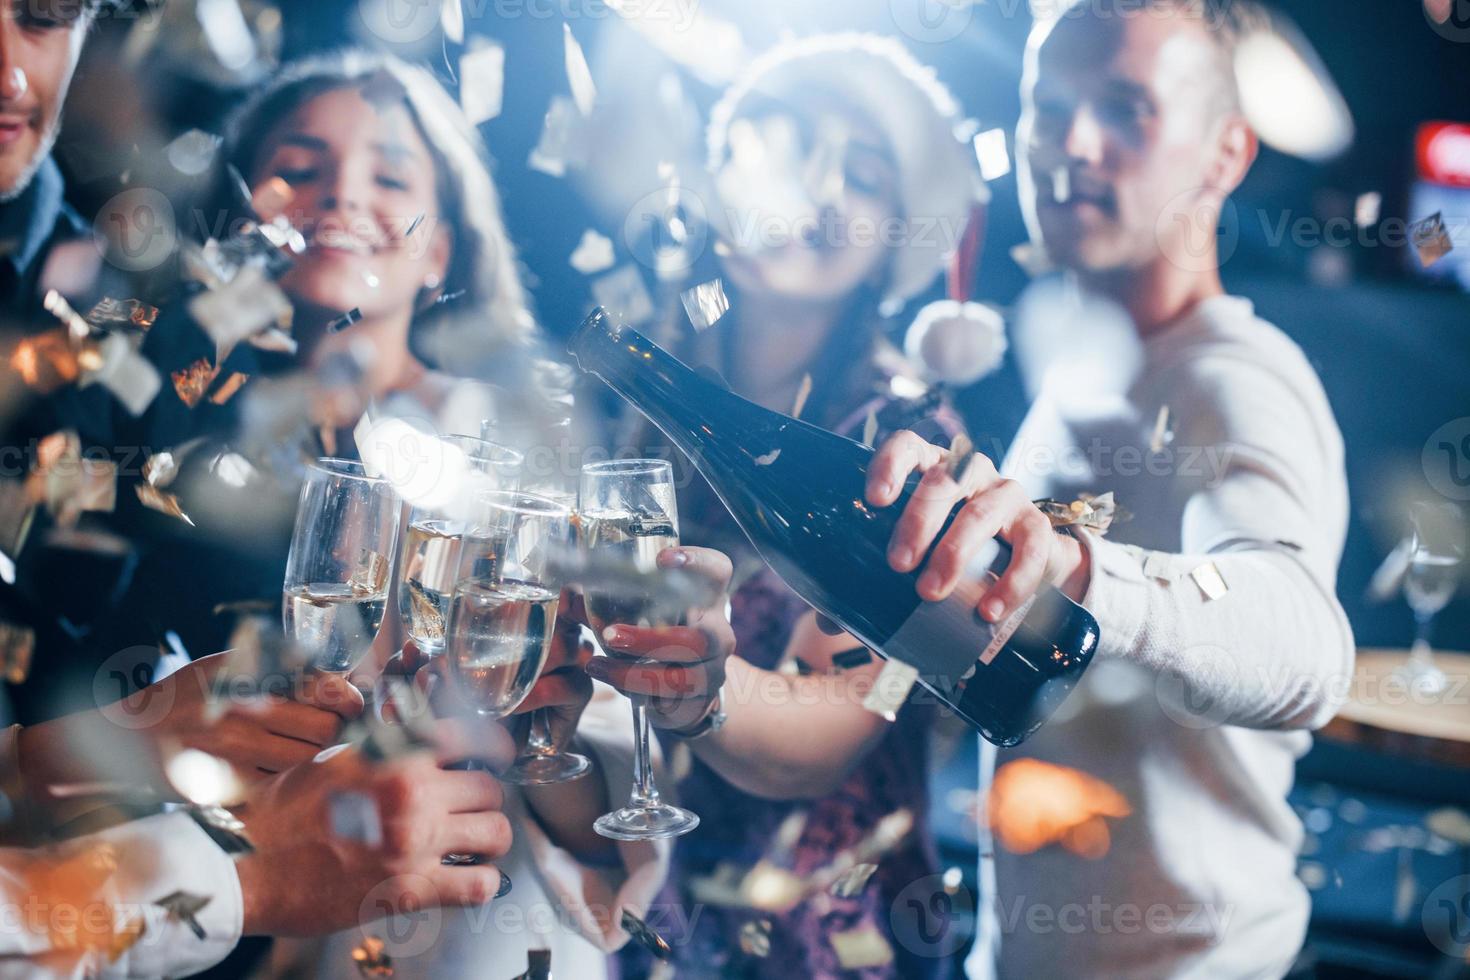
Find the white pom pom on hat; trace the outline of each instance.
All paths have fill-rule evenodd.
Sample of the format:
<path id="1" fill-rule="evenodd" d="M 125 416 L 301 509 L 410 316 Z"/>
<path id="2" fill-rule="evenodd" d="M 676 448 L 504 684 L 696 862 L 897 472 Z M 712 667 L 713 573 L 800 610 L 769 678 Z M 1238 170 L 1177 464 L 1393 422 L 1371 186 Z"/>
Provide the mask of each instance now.
<path id="1" fill-rule="evenodd" d="M 929 303 L 919 311 L 905 336 L 904 353 L 910 362 L 921 369 L 927 379 L 955 386 L 969 385 L 995 370 L 1001 362 L 1007 348 L 1004 321 L 998 312 L 982 304 L 945 299 Z"/>

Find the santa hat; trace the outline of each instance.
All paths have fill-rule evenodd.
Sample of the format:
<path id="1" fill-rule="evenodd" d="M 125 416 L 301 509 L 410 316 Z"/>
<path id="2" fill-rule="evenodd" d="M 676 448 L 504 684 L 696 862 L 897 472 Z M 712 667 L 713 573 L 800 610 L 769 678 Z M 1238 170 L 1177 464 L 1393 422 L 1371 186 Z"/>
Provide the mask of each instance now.
<path id="1" fill-rule="evenodd" d="M 816 95 L 839 100 L 855 108 L 882 133 L 895 158 L 901 207 L 909 228 L 903 244 L 895 250 L 891 276 L 882 300 L 887 307 L 896 307 L 924 291 L 959 248 L 973 211 L 988 200 L 988 192 L 978 174 L 973 152 L 956 134 L 962 120 L 957 102 L 929 67 L 923 65 L 894 39 L 860 33 L 837 33 L 781 43 L 754 60 L 740 80 L 731 86 L 713 108 L 708 133 L 710 172 L 718 171 L 729 155 L 729 127 L 750 97 L 776 99 L 798 104 Z"/>

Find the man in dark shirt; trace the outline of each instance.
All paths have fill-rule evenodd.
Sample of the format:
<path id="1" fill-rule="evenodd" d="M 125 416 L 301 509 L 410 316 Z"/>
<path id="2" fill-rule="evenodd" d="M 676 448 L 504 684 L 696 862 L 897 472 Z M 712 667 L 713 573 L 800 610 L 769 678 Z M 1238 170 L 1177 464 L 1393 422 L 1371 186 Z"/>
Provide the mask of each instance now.
<path id="1" fill-rule="evenodd" d="M 7 338 L 7 356 L 16 340 L 58 325 L 42 306 L 43 276 L 55 245 L 84 236 L 87 225 L 65 201 L 63 177 L 51 155 L 70 83 L 92 21 L 111 0 L 0 0 L 0 330 Z M 127 582 L 134 555 L 118 540 L 64 533 L 56 536 L 43 509 L 37 509 L 27 534 L 0 565 L 0 622 L 19 631 L 33 630 L 35 655 L 53 667 L 14 695 L 11 714 L 31 723 L 73 707 L 92 706 L 75 694 L 83 686 L 89 689 L 97 666 L 101 622 L 115 611 L 113 600 Z M 28 503 L 22 485 L 34 465 L 38 441 L 61 430 L 76 431 L 83 447 L 111 447 L 115 437 L 112 395 L 103 385 L 65 385 L 43 394 L 21 388 L 21 377 L 11 372 L 4 383 L 7 411 L 0 424 L 6 454 L 0 465 L 6 509 L 24 512 Z M 17 652 L 13 647 L 0 651 L 7 670 Z"/>

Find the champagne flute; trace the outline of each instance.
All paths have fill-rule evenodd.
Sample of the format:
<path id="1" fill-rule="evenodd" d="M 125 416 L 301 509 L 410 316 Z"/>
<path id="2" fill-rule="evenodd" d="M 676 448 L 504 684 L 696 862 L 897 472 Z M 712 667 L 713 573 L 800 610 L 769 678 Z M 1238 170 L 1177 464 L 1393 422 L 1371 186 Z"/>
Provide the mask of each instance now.
<path id="1" fill-rule="evenodd" d="M 505 446 L 468 436 L 452 435 L 438 440 L 440 448 L 441 490 L 433 499 L 409 506 L 404 544 L 400 550 L 397 574 L 399 614 L 406 633 L 424 655 L 432 657 L 442 653 L 445 640 L 445 617 L 458 566 L 461 536 L 477 495 L 484 490 L 518 490 L 523 457 L 520 453 Z"/>
<path id="2" fill-rule="evenodd" d="M 450 598 L 445 653 L 448 670 L 462 701 L 483 717 L 501 719 L 512 713 L 529 693 L 545 665 L 554 633 L 561 587 L 550 570 L 550 557 L 571 543 L 571 509 L 564 504 L 535 494 L 505 491 L 485 491 L 476 496 L 477 514 L 463 532 L 458 570 Z M 500 778 L 514 784 L 543 784 L 574 779 L 588 771 L 591 763 L 583 755 L 556 751 L 541 711 L 533 714 L 527 752 Z"/>
<path id="3" fill-rule="evenodd" d="M 1465 554 L 1465 529 L 1459 508 L 1452 504 L 1435 505 L 1419 504 L 1410 512 L 1413 531 L 1410 543 L 1410 557 L 1403 584 L 1406 599 L 1415 615 L 1416 635 L 1408 658 L 1395 672 L 1396 676 L 1414 691 L 1431 696 L 1443 693 L 1448 688 L 1448 679 L 1433 657 L 1431 642 L 1433 619 L 1448 603 L 1456 591 Z"/>
<path id="4" fill-rule="evenodd" d="M 368 476 L 359 462 L 324 457 L 309 467 L 300 497 L 283 587 L 283 623 L 285 632 L 306 650 L 315 669 L 341 673 L 353 669 L 373 644 L 382 621 L 387 597 L 389 572 L 401 516 L 400 503 L 386 480 Z"/>
<path id="5" fill-rule="evenodd" d="M 671 464 L 665 460 L 616 460 L 582 466 L 578 525 L 583 546 L 589 550 L 605 550 L 625 557 L 644 570 L 655 569 L 658 552 L 678 544 L 678 519 Z M 650 730 L 645 699 L 631 698 L 635 734 L 634 783 L 628 804 L 597 819 L 593 828 L 603 836 L 622 841 L 666 838 L 688 833 L 700 824 L 697 814 L 662 801 L 655 786 L 650 757 Z M 675 625 L 658 615 L 657 596 L 587 590 L 585 597 L 588 619 L 600 638 L 605 627 L 618 623 L 647 627 Z"/>

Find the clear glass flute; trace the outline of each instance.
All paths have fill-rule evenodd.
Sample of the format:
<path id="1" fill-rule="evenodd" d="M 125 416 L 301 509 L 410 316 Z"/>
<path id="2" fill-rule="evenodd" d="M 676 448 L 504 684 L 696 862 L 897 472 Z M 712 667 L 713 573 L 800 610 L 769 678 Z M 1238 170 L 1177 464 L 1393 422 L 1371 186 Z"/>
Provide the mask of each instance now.
<path id="1" fill-rule="evenodd" d="M 1465 555 L 1465 530 L 1463 515 L 1456 505 L 1446 504 L 1417 504 L 1411 513 L 1413 530 L 1410 546 L 1410 557 L 1403 584 L 1406 599 L 1415 616 L 1416 627 L 1415 638 L 1407 660 L 1396 669 L 1395 675 L 1414 691 L 1430 696 L 1442 694 L 1448 688 L 1448 678 L 1434 659 L 1431 641 L 1434 617 L 1449 603 L 1457 588 Z"/>
<path id="2" fill-rule="evenodd" d="M 519 490 L 523 456 L 513 449 L 470 436 L 452 435 L 437 440 L 443 451 L 438 462 L 441 472 L 433 498 L 408 507 L 403 545 L 399 550 L 397 578 L 398 610 L 406 634 L 426 657 L 441 655 L 445 640 L 445 618 L 459 558 L 461 536 L 476 495 L 485 490 Z"/>
<path id="3" fill-rule="evenodd" d="M 315 670 L 344 673 L 353 669 L 372 646 L 382 622 L 387 597 L 392 557 L 399 529 L 401 504 L 386 480 L 367 476 L 361 463 L 325 457 L 309 467 L 301 492 L 283 586 L 283 627 L 307 653 Z"/>
<path id="4" fill-rule="evenodd" d="M 592 463 L 582 467 L 579 495 L 578 531 L 583 548 L 620 553 L 645 570 L 653 570 L 659 551 L 678 545 L 678 518 L 671 463 L 665 460 L 643 459 Z M 628 804 L 599 818 L 593 826 L 600 835 L 624 841 L 674 837 L 691 831 L 699 825 L 699 817 L 691 811 L 663 802 L 656 787 L 651 762 L 650 727 L 644 698 L 631 698 L 635 737 L 634 783 Z M 677 625 L 660 617 L 655 595 L 612 594 L 589 588 L 584 595 L 588 619 L 600 641 L 605 627 L 616 624 L 650 627 Z"/>
<path id="5" fill-rule="evenodd" d="M 571 545 L 571 508 L 543 496 L 519 492 L 485 491 L 476 496 L 475 514 L 465 526 L 455 578 L 449 601 L 445 648 L 446 668 L 462 701 L 483 717 L 501 719 L 511 714 L 527 696 L 546 663 L 554 634 L 561 584 L 552 573 L 550 560 L 557 550 Z M 590 761 L 577 753 L 557 751 L 542 711 L 533 712 L 527 750 L 500 778 L 514 784 L 542 784 L 575 779 L 589 770 Z"/>

